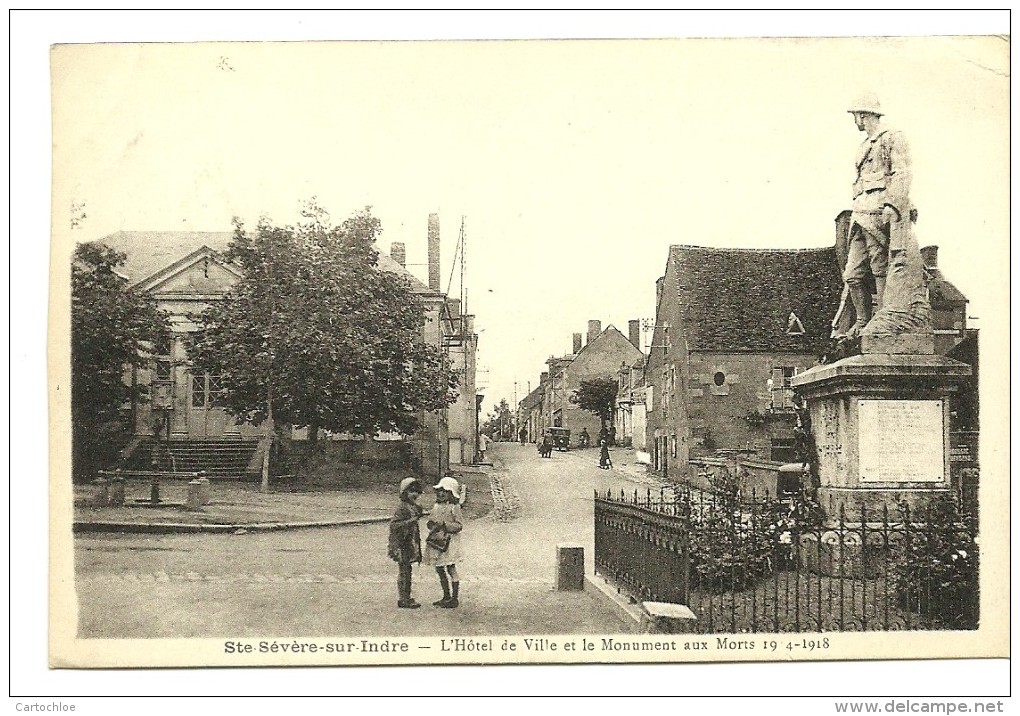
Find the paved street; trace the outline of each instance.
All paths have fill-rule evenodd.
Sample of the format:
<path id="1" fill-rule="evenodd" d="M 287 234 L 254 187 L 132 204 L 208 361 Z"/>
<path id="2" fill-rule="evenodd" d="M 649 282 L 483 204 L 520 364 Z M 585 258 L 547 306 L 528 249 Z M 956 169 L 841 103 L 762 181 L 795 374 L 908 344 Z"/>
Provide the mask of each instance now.
<path id="1" fill-rule="evenodd" d="M 395 565 L 386 557 L 386 524 L 243 534 L 140 535 L 88 534 L 75 537 L 80 636 L 84 637 L 140 638 L 352 635 L 459 635 L 545 633 L 614 633 L 634 629 L 602 595 L 590 588 L 583 593 L 554 591 L 556 544 L 584 544 L 589 573 L 593 562 L 592 489 L 657 490 L 657 484 L 626 459 L 627 451 L 615 451 L 616 470 L 598 470 L 596 450 L 554 454 L 551 459 L 540 459 L 533 445 L 498 443 L 491 447 L 497 507 L 488 516 L 467 522 L 464 534 L 465 559 L 458 566 L 462 578 L 461 609 L 439 610 L 430 605 L 441 594 L 432 569 L 415 569 L 414 594 L 425 606 L 419 610 L 396 609 Z"/>

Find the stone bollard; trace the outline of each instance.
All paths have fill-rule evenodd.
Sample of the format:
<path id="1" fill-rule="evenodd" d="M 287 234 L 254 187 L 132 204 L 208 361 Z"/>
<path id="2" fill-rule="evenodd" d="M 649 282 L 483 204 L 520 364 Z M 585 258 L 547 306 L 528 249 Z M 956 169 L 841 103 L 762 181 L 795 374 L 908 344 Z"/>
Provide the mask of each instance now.
<path id="1" fill-rule="evenodd" d="M 557 591 L 576 591 L 584 589 L 585 570 L 584 561 L 584 548 L 580 545 L 565 544 L 557 546 L 557 570 L 556 587 Z"/>
<path id="2" fill-rule="evenodd" d="M 202 482 L 198 479 L 190 480 L 188 485 L 186 505 L 188 510 L 201 510 L 202 506 Z"/>
<path id="3" fill-rule="evenodd" d="M 104 478 L 101 477 L 96 479 L 93 483 L 96 486 L 97 490 L 93 498 L 93 504 L 96 506 L 108 506 L 110 501 L 109 484 Z"/>
<path id="4" fill-rule="evenodd" d="M 111 479 L 111 484 L 109 496 L 109 504 L 112 506 L 123 506 L 126 500 L 125 495 L 125 479 L 118 475 Z"/>
<path id="5" fill-rule="evenodd" d="M 206 476 L 205 471 L 200 471 L 197 478 L 200 485 L 200 497 L 202 505 L 208 505 L 211 501 L 211 481 Z"/>

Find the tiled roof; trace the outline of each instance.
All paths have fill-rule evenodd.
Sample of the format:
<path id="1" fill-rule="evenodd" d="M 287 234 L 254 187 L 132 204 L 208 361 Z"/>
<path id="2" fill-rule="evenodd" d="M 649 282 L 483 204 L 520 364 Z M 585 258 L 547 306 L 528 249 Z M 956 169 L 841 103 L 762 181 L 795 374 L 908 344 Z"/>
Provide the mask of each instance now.
<path id="1" fill-rule="evenodd" d="M 96 240 L 128 256 L 125 264 L 117 270 L 126 276 L 132 284 L 139 283 L 204 246 L 218 252 L 226 252 L 234 232 L 162 231 L 120 231 Z M 379 250 L 378 269 L 401 275 L 409 280 L 414 291 L 418 293 L 430 292 L 426 285 L 385 253 Z"/>
<path id="2" fill-rule="evenodd" d="M 530 409 L 541 404 L 544 391 L 544 386 L 541 385 L 533 390 L 524 398 L 519 403 L 521 409 Z"/>
<path id="3" fill-rule="evenodd" d="M 928 284 L 929 292 L 929 299 L 933 308 L 938 308 L 949 307 L 955 304 L 964 303 L 968 302 L 967 298 L 960 292 L 958 288 L 945 278 L 939 269 L 928 269 L 931 277 Z"/>
<path id="4" fill-rule="evenodd" d="M 689 349 L 699 351 L 816 352 L 822 349 L 829 338 L 831 321 L 838 307 L 843 285 L 834 247 L 814 249 L 786 250 L 728 249 L 675 245 L 670 247 L 670 260 L 674 265 L 677 285 L 663 290 L 675 290 L 679 298 Z M 791 313 L 795 314 L 805 330 L 801 336 L 786 332 Z"/>
<path id="5" fill-rule="evenodd" d="M 120 231 L 96 240 L 127 255 L 126 263 L 117 270 L 126 276 L 132 284 L 140 282 L 204 246 L 218 252 L 226 251 L 234 232 L 138 231 Z"/>

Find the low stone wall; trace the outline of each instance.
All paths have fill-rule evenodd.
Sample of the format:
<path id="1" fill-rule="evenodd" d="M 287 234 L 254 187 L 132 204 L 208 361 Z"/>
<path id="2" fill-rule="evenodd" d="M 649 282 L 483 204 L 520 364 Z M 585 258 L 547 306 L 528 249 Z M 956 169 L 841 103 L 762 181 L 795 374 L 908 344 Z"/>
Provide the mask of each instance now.
<path id="1" fill-rule="evenodd" d="M 373 465 L 392 468 L 406 468 L 411 466 L 411 445 L 404 441 L 348 440 L 323 440 L 314 445 L 306 442 L 292 441 L 287 447 L 287 461 L 292 464 L 310 456 L 314 453 L 316 460 L 359 465 Z"/>
<path id="2" fill-rule="evenodd" d="M 769 461 L 736 457 L 718 458 L 714 457 L 694 458 L 689 461 L 692 486 L 699 489 L 710 490 L 709 476 L 720 470 L 727 469 L 730 473 L 739 477 L 741 491 L 747 498 L 753 494 L 759 497 L 777 496 L 781 464 Z"/>

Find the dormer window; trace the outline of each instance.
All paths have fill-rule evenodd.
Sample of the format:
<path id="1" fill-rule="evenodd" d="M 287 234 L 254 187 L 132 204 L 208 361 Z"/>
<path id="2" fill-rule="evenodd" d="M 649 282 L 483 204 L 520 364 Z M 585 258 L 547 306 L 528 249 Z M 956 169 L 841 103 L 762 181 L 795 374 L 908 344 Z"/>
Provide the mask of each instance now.
<path id="1" fill-rule="evenodd" d="M 786 331 L 786 334 L 792 336 L 805 334 L 805 330 L 801 321 L 795 313 L 791 311 L 788 318 L 788 323 Z"/>

